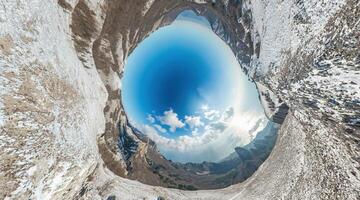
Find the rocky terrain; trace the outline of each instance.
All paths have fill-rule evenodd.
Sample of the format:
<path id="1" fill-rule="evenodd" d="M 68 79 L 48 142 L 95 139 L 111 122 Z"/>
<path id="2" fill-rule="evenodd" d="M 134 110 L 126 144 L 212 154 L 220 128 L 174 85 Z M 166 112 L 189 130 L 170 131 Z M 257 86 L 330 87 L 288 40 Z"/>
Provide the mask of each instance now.
<path id="1" fill-rule="evenodd" d="M 145 155 L 146 161 L 148 168 L 141 171 L 137 171 L 136 168 L 130 169 L 131 173 L 128 177 L 145 183 L 149 185 L 157 185 L 165 187 L 176 188 L 186 190 L 211 189 L 217 189 L 226 187 L 243 181 L 250 177 L 265 160 L 269 155 L 275 143 L 278 129 L 278 124 L 270 123 L 261 131 L 257 135 L 251 143 L 243 147 L 237 147 L 233 153 L 223 160 L 216 163 L 212 162 L 192 163 L 177 163 L 167 159 L 160 155 L 156 148 L 155 144 L 150 144 Z M 144 175 L 148 170 L 154 173 L 149 178 L 149 174 Z"/>
<path id="2" fill-rule="evenodd" d="M 60 0 L 56 1 L 24 0 L 1 0 L 0 8 L 0 199 L 155 199 L 161 196 L 166 199 L 360 199 L 360 2 L 356 0 L 291 0 L 287 1 L 271 0 L 131 0 Z M 170 23 L 182 10 L 191 9 L 207 18 L 216 34 L 229 44 L 248 76 L 255 81 L 267 116 L 275 122 L 282 122 L 274 148 L 270 155 L 254 174 L 243 182 L 221 189 L 190 191 L 152 186 L 128 179 L 140 179 L 142 175 L 157 181 L 159 176 L 153 173 L 147 155 L 156 155 L 150 141 L 135 132 L 129 123 L 120 101 L 121 90 L 120 81 L 126 59 L 140 41 L 156 29 Z M 237 154 L 247 156 L 248 152 L 237 148 Z"/>

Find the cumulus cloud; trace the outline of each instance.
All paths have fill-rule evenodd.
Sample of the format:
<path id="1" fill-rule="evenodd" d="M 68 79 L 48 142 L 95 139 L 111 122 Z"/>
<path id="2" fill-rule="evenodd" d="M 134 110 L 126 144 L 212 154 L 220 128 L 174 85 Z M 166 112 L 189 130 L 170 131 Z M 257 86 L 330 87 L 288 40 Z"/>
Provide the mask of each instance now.
<path id="1" fill-rule="evenodd" d="M 157 124 L 154 125 L 154 126 L 158 131 L 162 133 L 166 133 L 166 129 L 161 126 Z"/>
<path id="2" fill-rule="evenodd" d="M 145 125 L 141 131 L 147 135 L 154 141 L 155 141 L 161 153 L 169 159 L 180 162 L 189 162 L 218 161 L 224 158 L 234 151 L 234 147 L 246 145 L 251 139 L 247 128 L 240 128 L 244 127 L 244 123 L 249 123 L 249 121 L 239 122 L 239 127 L 235 127 L 228 124 L 224 131 L 220 131 L 225 127 L 220 124 L 213 124 L 208 131 L 197 133 L 190 135 L 184 135 L 177 138 L 168 138 L 159 134 L 158 130 L 151 126 Z M 255 120 L 254 121 L 261 120 L 268 121 L 260 117 Z M 257 131 L 261 130 L 265 125 L 260 127 Z M 252 124 L 253 120 L 250 120 Z"/>
<path id="3" fill-rule="evenodd" d="M 210 129 L 214 131 L 221 132 L 225 130 L 228 126 L 228 124 L 224 122 L 220 121 L 212 123 L 208 126 L 212 127 Z"/>
<path id="4" fill-rule="evenodd" d="M 152 115 L 148 114 L 147 119 L 150 123 L 154 123 L 155 121 L 155 119 Z"/>
<path id="5" fill-rule="evenodd" d="M 193 136 L 196 136 L 200 134 L 199 131 L 199 129 L 198 128 L 194 128 L 191 133 L 192 133 Z"/>
<path id="6" fill-rule="evenodd" d="M 220 117 L 220 115 L 219 111 L 215 110 L 209 110 L 205 112 L 204 111 L 204 115 L 206 119 L 211 120 L 215 120 L 215 119 Z"/>
<path id="7" fill-rule="evenodd" d="M 205 104 L 201 106 L 201 110 L 204 110 L 205 111 L 209 109 L 209 106 L 206 104 Z"/>
<path id="8" fill-rule="evenodd" d="M 223 115 L 224 120 L 226 120 L 231 119 L 234 115 L 234 109 L 235 108 L 231 107 L 227 109 Z"/>
<path id="9" fill-rule="evenodd" d="M 158 143 L 158 142 L 162 141 L 161 144 L 163 141 L 161 139 L 161 138 L 165 138 L 159 135 L 157 129 L 149 125 L 143 125 L 139 127 L 138 127 L 140 131 L 148 136 L 149 138 Z"/>
<path id="10" fill-rule="evenodd" d="M 172 132 L 175 132 L 177 128 L 183 128 L 185 125 L 178 117 L 177 113 L 173 112 L 173 110 L 171 109 L 169 110 L 164 112 L 164 115 L 159 117 L 160 121 L 163 125 L 166 125 L 170 127 L 170 129 L 168 129 Z"/>
<path id="11" fill-rule="evenodd" d="M 174 132 L 178 128 L 182 128 L 188 125 L 191 129 L 188 135 L 184 135 L 174 138 L 168 136 L 163 134 L 165 128 L 159 124 L 155 123 L 147 125 L 143 125 L 139 130 L 148 136 L 151 140 L 155 141 L 161 153 L 169 159 L 180 162 L 191 162 L 214 161 L 219 161 L 233 152 L 235 147 L 246 145 L 256 136 L 257 132 L 261 130 L 265 127 L 267 120 L 264 114 L 260 115 L 258 113 L 246 112 L 240 112 L 232 108 L 222 111 L 222 112 L 210 109 L 205 110 L 201 108 L 202 112 L 197 115 L 185 116 L 184 119 L 179 119 L 177 114 L 171 109 L 163 113 L 163 116 L 152 116 L 163 125 L 169 126 Z"/>
<path id="12" fill-rule="evenodd" d="M 185 116 L 185 123 L 189 125 L 191 129 L 193 129 L 197 127 L 205 125 L 201 122 L 201 120 L 200 116 Z"/>

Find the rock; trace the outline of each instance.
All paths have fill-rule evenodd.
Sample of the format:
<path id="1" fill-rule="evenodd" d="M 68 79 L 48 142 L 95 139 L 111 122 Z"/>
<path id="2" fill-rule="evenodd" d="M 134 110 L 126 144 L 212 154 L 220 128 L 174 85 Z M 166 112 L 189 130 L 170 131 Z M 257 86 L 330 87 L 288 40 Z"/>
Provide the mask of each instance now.
<path id="1" fill-rule="evenodd" d="M 21 0 L 0 2 L 0 158 L 0 199 L 75 199 L 85 185 L 87 189 L 83 197 L 89 199 L 106 199 L 110 194 L 125 200 L 151 198 L 164 194 L 170 199 L 342 199 L 356 200 L 360 195 L 359 162 L 359 111 L 356 99 L 360 99 L 359 80 L 359 25 L 360 6 L 357 0 L 309 1 L 237 1 L 217 0 L 215 4 L 202 0 L 119 0 L 115 1 L 101 0 L 58 1 Z M 119 98 L 120 90 L 120 79 L 126 59 L 140 41 L 157 28 L 170 23 L 182 9 L 192 9 L 207 17 L 215 33 L 225 41 L 235 53 L 244 71 L 256 81 L 267 117 L 281 124 L 276 145 L 268 158 L 252 176 L 244 182 L 219 190 L 184 191 L 147 185 L 129 179 L 141 179 L 145 177 L 155 185 L 161 185 L 159 176 L 150 172 L 146 157 L 150 142 L 140 137 L 131 129 Z M 123 142 L 131 148 L 121 152 L 119 124 L 126 132 L 129 139 Z M 233 178 L 237 174 L 227 174 Z M 335 98 L 337 103 L 331 102 Z"/>
<path id="2" fill-rule="evenodd" d="M 112 195 L 108 197 L 107 200 L 116 200 L 116 196 Z"/>

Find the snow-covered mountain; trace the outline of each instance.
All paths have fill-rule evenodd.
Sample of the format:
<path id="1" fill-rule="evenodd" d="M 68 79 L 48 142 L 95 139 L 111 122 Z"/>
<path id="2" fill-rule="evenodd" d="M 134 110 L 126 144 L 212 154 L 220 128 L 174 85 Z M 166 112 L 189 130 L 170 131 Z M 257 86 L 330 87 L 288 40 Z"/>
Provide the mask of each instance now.
<path id="1" fill-rule="evenodd" d="M 60 0 L 56 1 L 26 0 L 1 0 L 0 5 L 0 194 L 0 199 L 105 199 L 109 197 L 119 199 L 155 199 L 160 196 L 167 199 L 360 199 L 360 127 L 360 54 L 360 2 L 356 0 L 291 0 L 287 1 L 271 0 L 181 0 Z M 125 60 L 139 42 L 156 29 L 169 23 L 184 9 L 192 9 L 208 19 L 213 30 L 231 47 L 245 72 L 256 82 L 265 111 L 270 119 L 282 123 L 274 149 L 268 158 L 252 176 L 243 182 L 223 189 L 189 191 L 152 186 L 122 177 L 154 176 L 146 172 L 149 164 L 146 160 L 147 152 L 154 151 L 153 144 L 130 126 L 119 98 L 121 92 L 120 81 Z"/>

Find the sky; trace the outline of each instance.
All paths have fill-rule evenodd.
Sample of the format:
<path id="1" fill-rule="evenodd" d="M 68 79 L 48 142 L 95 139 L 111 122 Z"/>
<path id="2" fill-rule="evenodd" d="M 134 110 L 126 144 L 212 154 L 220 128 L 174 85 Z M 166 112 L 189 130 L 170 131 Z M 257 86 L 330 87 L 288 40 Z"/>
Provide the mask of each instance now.
<path id="1" fill-rule="evenodd" d="M 184 11 L 171 25 L 163 27 L 153 33 L 141 43 L 128 58 L 122 80 L 122 97 L 124 108 L 132 124 L 137 128 L 156 142 L 160 151 L 166 158 L 180 162 L 218 161 L 233 152 L 235 147 L 245 145 L 266 125 L 267 121 L 259 102 L 257 92 L 253 83 L 251 83 L 241 69 L 231 49 L 216 35 L 210 30 L 210 25 L 204 17 L 198 17 L 193 11 Z"/>

